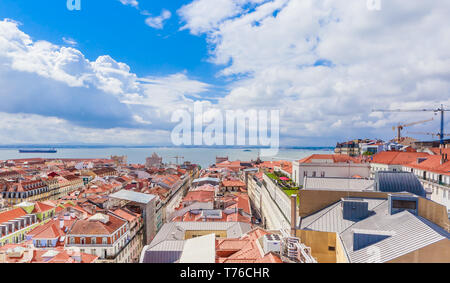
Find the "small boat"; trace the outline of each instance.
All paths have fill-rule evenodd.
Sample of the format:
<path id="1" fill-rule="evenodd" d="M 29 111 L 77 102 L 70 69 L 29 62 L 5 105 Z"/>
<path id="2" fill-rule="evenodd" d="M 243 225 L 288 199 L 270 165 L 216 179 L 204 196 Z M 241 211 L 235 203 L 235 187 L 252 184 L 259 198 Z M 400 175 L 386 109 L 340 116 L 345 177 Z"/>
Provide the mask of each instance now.
<path id="1" fill-rule="evenodd" d="M 253 150 L 246 149 L 242 151 L 246 152 L 251 152 Z"/>
<path id="2" fill-rule="evenodd" d="M 54 149 L 21 149 L 20 148 L 19 153 L 57 153 L 57 150 L 53 148 Z"/>

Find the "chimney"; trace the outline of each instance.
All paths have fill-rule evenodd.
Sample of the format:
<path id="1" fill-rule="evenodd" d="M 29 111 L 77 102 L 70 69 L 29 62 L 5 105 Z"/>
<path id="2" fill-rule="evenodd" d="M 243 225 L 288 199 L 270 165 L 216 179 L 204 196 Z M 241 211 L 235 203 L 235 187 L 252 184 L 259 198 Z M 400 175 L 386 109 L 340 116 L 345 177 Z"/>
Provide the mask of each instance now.
<path id="1" fill-rule="evenodd" d="M 296 237 L 297 217 L 297 196 L 298 195 L 294 194 L 292 195 L 291 196 L 291 236 Z"/>

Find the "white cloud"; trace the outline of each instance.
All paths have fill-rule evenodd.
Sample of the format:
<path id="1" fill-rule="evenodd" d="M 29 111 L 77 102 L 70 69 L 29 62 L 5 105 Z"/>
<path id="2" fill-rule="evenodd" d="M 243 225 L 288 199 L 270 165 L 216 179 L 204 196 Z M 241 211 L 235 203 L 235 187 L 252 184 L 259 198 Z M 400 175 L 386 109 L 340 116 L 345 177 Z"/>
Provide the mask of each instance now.
<path id="1" fill-rule="evenodd" d="M 116 135 L 122 134 L 132 141 L 132 134 L 142 136 L 160 131 L 167 131 L 171 128 L 170 118 L 174 107 L 187 107 L 191 102 L 187 95 L 196 95 L 209 89 L 209 85 L 189 78 L 186 73 L 182 73 L 156 77 L 139 77 L 133 73 L 127 64 L 116 61 L 108 55 L 100 56 L 94 61 L 87 60 L 82 52 L 72 47 L 64 47 L 45 41 L 34 41 L 26 34 L 20 30 L 15 22 L 5 20 L 0 22 L 0 98 L 3 102 L 0 106 L 0 112 L 25 115 L 39 115 L 38 120 L 44 120 L 48 123 L 63 121 L 54 124 L 65 127 L 81 129 L 86 132 L 98 132 L 107 134 L 109 129 Z M 8 135 L 22 141 L 21 135 L 26 136 L 26 126 L 11 128 L 16 133 Z M 61 134 L 61 140 L 69 136 L 61 131 L 55 131 L 55 136 Z M 9 123 L 5 113 L 0 119 L 1 124 Z M 50 116 L 57 120 L 45 120 L 46 116 Z M 39 135 L 44 143 L 47 135 Z"/>
<path id="2" fill-rule="evenodd" d="M 162 29 L 164 26 L 164 22 L 169 19 L 170 19 L 172 15 L 170 11 L 166 10 L 161 11 L 161 15 L 154 17 L 147 17 L 145 21 L 146 24 L 151 27 L 157 29 Z"/>
<path id="3" fill-rule="evenodd" d="M 245 11 L 244 6 L 250 4 L 255 4 L 263 2 L 265 0 L 195 0 L 189 4 L 182 6 L 178 11 L 178 13 L 182 19 L 187 23 L 180 29 L 189 29 L 192 33 L 197 35 L 201 33 L 207 32 L 217 28 L 220 23 Z"/>
<path id="4" fill-rule="evenodd" d="M 273 107 L 282 109 L 281 132 L 297 145 L 307 140 L 313 144 L 320 144 L 322 138 L 349 138 L 382 136 L 387 139 L 392 137 L 391 126 L 401 121 L 414 121 L 429 117 L 433 113 L 405 114 L 386 114 L 383 118 L 370 114 L 373 108 L 397 108 L 436 107 L 442 103 L 450 105 L 450 30 L 443 27 L 450 26 L 450 2 L 430 2 L 422 1 L 411 3 L 398 0 L 383 1 L 382 11 L 368 11 L 365 0 L 334 1 L 322 0 L 283 0 L 263 1 L 252 9 L 246 9 L 232 1 L 195 0 L 178 11 L 184 21 L 184 26 L 194 34 L 205 34 L 210 48 L 210 61 L 223 67 L 220 75 L 234 79 L 229 94 L 218 101 L 222 108 L 251 107 Z M 423 126 L 437 129 L 437 121 Z M 212 10 L 220 3 L 225 6 Z M 204 11 L 212 9 L 205 17 Z"/>
<path id="5" fill-rule="evenodd" d="M 161 130 L 149 130 L 121 128 L 99 129 L 93 130 L 90 128 L 76 126 L 62 119 L 54 117 L 47 117 L 39 115 L 21 114 L 23 113 L 13 114 L 0 112 L 0 134 L 2 137 L 0 144 L 36 144 L 41 143 L 50 144 L 69 143 L 80 144 L 84 143 L 89 144 L 101 144 L 122 145 L 126 144 L 133 145 L 162 145 L 167 144 L 170 140 L 170 132 Z M 43 133 L 45 137 L 43 140 Z"/>
<path id="6" fill-rule="evenodd" d="M 128 5 L 134 7 L 136 7 L 137 8 L 139 4 L 136 0 L 118 0 L 124 5 Z"/>
<path id="7" fill-rule="evenodd" d="M 72 46 L 76 46 L 78 44 L 74 39 L 70 38 L 63 37 L 63 42 L 67 44 Z"/>

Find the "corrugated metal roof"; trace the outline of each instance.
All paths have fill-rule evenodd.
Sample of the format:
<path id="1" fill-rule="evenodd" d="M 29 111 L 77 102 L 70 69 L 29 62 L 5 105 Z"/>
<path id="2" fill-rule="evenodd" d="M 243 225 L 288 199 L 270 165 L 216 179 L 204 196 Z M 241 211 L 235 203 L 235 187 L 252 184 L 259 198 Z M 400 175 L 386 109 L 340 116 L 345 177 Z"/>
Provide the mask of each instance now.
<path id="1" fill-rule="evenodd" d="M 421 217 L 405 211 L 392 215 L 388 215 L 388 203 L 385 203 L 377 209 L 375 215 L 357 223 L 342 233 L 341 238 L 349 256 L 351 262 L 386 262 L 434 243 L 450 237 L 450 234 L 435 224 Z M 357 229 L 381 231 L 388 231 L 392 233 L 391 236 L 379 242 L 356 251 L 353 250 L 353 229 Z"/>
<path id="2" fill-rule="evenodd" d="M 170 223 L 164 224 L 149 246 L 144 247 L 145 253 L 143 258 L 144 262 L 165 262 L 168 260 L 173 260 L 174 257 L 178 256 L 178 258 L 172 262 L 178 261 L 186 241 L 184 240 L 186 231 L 227 231 L 227 238 L 239 238 L 243 235 L 251 231 L 251 224 L 240 222 L 172 222 Z"/>
<path id="3" fill-rule="evenodd" d="M 349 178 L 330 178 L 326 177 L 322 178 L 306 177 L 305 180 L 304 189 L 311 190 L 334 190 L 357 191 L 361 191 L 374 190 L 374 180 L 361 179 Z"/>
<path id="4" fill-rule="evenodd" d="M 384 192 L 407 192 L 412 193 L 419 196 L 426 197 L 426 192 L 420 182 L 414 174 L 409 172 L 400 172 L 378 171 L 375 176 L 376 190 Z"/>
<path id="5" fill-rule="evenodd" d="M 185 231 L 227 231 L 227 238 L 238 238 L 251 230 L 251 225 L 247 223 L 237 222 L 173 222 L 162 225 L 163 226 L 156 236 L 150 245 L 151 248 L 162 241 L 175 240 L 184 240 Z"/>
<path id="6" fill-rule="evenodd" d="M 350 262 L 386 262 L 394 259 L 444 239 L 450 239 L 450 234 L 437 225 L 419 216 L 413 214 L 407 211 L 403 211 L 392 215 L 389 212 L 389 204 L 388 200 L 373 199 L 362 199 L 368 202 L 371 213 L 369 217 L 359 221 L 351 221 L 343 219 L 342 209 L 340 205 L 341 201 L 330 206 L 312 215 L 302 219 L 301 229 L 339 233 Z M 355 251 L 353 248 L 354 232 L 372 235 L 387 235 L 387 238 Z"/>
<path id="7" fill-rule="evenodd" d="M 307 217 L 301 219 L 301 229 L 310 230 L 329 232 L 335 232 L 339 233 L 343 231 L 355 223 L 355 221 L 347 220 L 343 218 L 343 214 L 341 206 L 341 201 L 340 201 L 318 212 Z M 368 208 L 370 211 L 387 200 L 383 199 L 363 199 L 368 202 Z M 354 199 L 361 200 L 356 198 Z"/>

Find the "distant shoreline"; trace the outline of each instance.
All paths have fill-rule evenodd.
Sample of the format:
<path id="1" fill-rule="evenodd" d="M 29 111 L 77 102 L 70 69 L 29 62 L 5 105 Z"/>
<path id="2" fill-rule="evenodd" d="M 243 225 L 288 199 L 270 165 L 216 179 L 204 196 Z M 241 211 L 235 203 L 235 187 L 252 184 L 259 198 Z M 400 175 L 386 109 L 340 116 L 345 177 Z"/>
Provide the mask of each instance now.
<path id="1" fill-rule="evenodd" d="M 185 146 L 181 147 L 175 146 L 164 146 L 166 145 L 158 146 L 150 146 L 128 145 L 0 145 L 0 149 L 38 149 L 46 148 L 65 149 L 96 149 L 119 148 L 130 148 L 128 149 L 137 148 L 163 148 L 186 149 L 264 149 L 270 147 L 256 147 L 234 146 Z M 279 147 L 279 149 L 296 149 L 315 150 L 334 149 L 334 147 L 321 146 L 315 147 L 300 147 Z"/>

